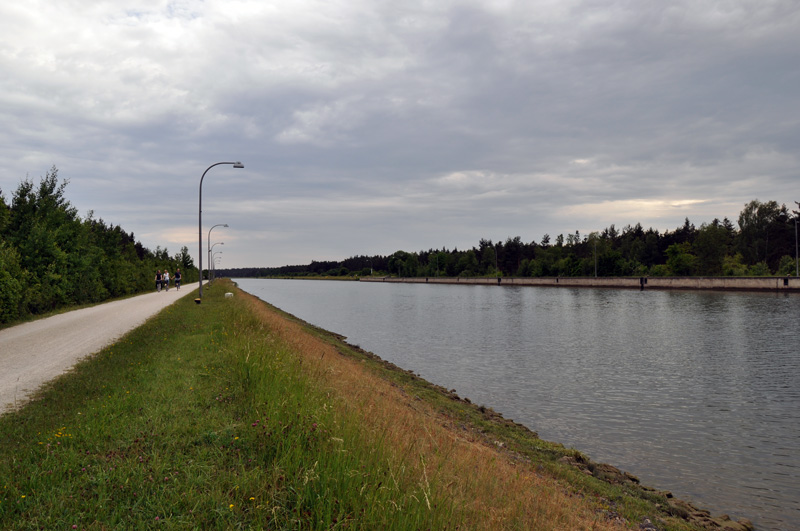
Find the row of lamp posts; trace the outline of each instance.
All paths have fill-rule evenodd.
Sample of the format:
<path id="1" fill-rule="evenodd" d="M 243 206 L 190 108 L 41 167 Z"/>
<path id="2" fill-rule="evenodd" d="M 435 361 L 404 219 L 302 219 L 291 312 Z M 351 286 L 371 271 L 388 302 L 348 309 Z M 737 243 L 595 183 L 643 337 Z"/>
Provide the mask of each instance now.
<path id="1" fill-rule="evenodd" d="M 220 162 L 213 164 L 206 169 L 201 176 L 199 188 L 199 209 L 198 213 L 199 235 L 199 251 L 198 255 L 199 265 L 199 295 L 195 302 L 200 303 L 203 291 L 203 273 L 202 258 L 203 254 L 202 249 L 202 186 L 204 178 L 207 172 L 212 168 L 219 165 L 231 165 L 235 168 L 244 168 L 244 165 L 238 161 L 236 162 Z M 208 253 L 209 275 L 210 280 L 213 262 L 212 246 L 210 242 L 210 238 L 211 232 L 215 227 L 220 226 L 228 227 L 228 224 L 220 224 L 212 226 L 208 233 Z M 217 242 L 221 244 L 224 242 Z"/>
<path id="2" fill-rule="evenodd" d="M 216 277 L 216 264 L 218 257 L 215 256 L 218 254 L 222 254 L 222 251 L 218 251 L 214 252 L 213 249 L 216 245 L 224 245 L 224 242 L 216 242 L 211 246 L 210 251 L 211 256 L 209 260 L 209 282 L 213 282 Z"/>

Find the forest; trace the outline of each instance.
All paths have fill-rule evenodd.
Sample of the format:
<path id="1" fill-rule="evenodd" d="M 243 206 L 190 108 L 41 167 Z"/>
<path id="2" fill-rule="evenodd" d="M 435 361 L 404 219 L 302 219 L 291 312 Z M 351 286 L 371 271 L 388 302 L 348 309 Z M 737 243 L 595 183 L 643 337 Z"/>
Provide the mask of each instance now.
<path id="1" fill-rule="evenodd" d="M 599 232 L 560 234 L 554 238 L 546 233 L 540 241 L 525 242 L 518 236 L 495 242 L 482 238 L 477 245 L 468 250 L 447 249 L 412 252 L 399 250 L 389 256 L 354 256 L 341 261 L 313 261 L 309 264 L 266 268 L 220 269 L 220 275 L 235 277 L 298 276 L 364 276 L 439 277 L 514 276 L 518 277 L 631 276 L 797 276 L 797 224 L 800 213 L 774 201 L 762 202 L 756 199 L 744 205 L 736 225 L 727 218 L 704 222 L 698 228 L 686 218 L 684 224 L 674 230 L 661 232 L 652 228 L 645 229 L 638 223 L 618 229 L 613 225 Z"/>
<path id="2" fill-rule="evenodd" d="M 106 223 L 89 212 L 85 218 L 81 218 L 65 196 L 66 180 L 59 183 L 58 170 L 53 166 L 37 185 L 29 179 L 23 180 L 8 202 L 0 189 L 0 325 L 65 307 L 88 304 L 153 289 L 155 269 L 182 270 L 185 283 L 198 280 L 197 271 L 186 247 L 170 258 L 166 248 L 147 249 L 119 226 Z"/>

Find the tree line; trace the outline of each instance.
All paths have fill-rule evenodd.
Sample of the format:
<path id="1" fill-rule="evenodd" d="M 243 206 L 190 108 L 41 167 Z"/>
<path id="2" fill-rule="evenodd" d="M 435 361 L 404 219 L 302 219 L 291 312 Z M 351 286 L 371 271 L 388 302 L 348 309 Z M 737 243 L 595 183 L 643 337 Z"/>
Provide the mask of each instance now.
<path id="1" fill-rule="evenodd" d="M 53 166 L 37 185 L 28 178 L 22 181 L 8 202 L 0 188 L 0 324 L 64 307 L 96 302 L 153 289 L 155 269 L 182 270 L 184 282 L 198 281 L 197 271 L 186 247 L 170 258 L 166 248 L 153 251 L 146 248 L 118 225 L 112 225 L 94 217 L 92 212 L 82 219 L 65 196 L 66 180 L 59 182 L 58 170 Z"/>
<path id="2" fill-rule="evenodd" d="M 560 234 L 554 238 L 546 233 L 540 241 L 525 242 L 518 236 L 495 242 L 483 238 L 469 250 L 447 249 L 412 252 L 400 250 L 389 256 L 355 256 L 342 261 L 313 261 L 307 265 L 294 265 L 269 268 L 248 268 L 219 270 L 222 275 L 238 277 L 279 276 L 345 276 L 394 275 L 404 277 L 438 277 L 515 276 L 519 277 L 624 276 L 748 276 L 793 275 L 797 274 L 796 249 L 796 225 L 800 212 L 790 210 L 774 201 L 752 200 L 744 206 L 735 225 L 727 218 L 704 223 L 697 227 L 686 218 L 682 226 L 662 232 L 652 228 L 645 229 L 639 223 L 618 229 L 613 225 L 599 232 Z"/>

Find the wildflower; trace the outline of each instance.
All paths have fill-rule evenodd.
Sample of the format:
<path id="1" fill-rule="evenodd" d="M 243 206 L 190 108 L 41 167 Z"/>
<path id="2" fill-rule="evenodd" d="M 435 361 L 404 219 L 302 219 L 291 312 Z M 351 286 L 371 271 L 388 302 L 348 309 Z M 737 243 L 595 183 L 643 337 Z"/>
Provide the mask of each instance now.
<path id="1" fill-rule="evenodd" d="M 233 510 L 234 506 L 234 504 L 230 504 L 229 507 L 229 509 Z"/>

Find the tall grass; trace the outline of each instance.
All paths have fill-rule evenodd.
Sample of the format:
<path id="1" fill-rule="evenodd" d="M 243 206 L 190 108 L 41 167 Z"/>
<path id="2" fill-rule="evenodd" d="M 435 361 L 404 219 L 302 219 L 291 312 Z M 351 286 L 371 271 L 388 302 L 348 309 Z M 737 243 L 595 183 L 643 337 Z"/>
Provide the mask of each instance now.
<path id="1" fill-rule="evenodd" d="M 498 452 L 484 431 L 445 414 L 408 387 L 379 375 L 368 362 L 343 355 L 340 346 L 222 281 L 204 290 L 203 304 L 197 306 L 189 295 L 49 386 L 24 408 L 0 417 L 0 529 L 100 529 L 165 527 L 204 529 L 613 529 L 625 523 L 609 516 L 609 502 L 576 482 L 571 484 L 523 456 L 515 460 Z M 224 291 L 235 291 L 235 298 L 223 298 Z"/>

